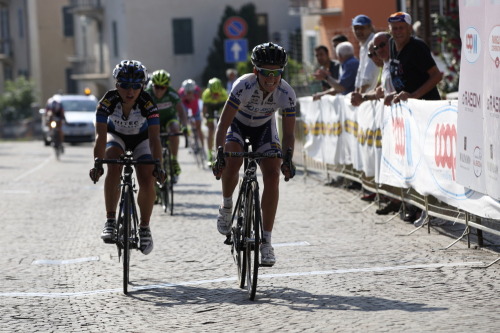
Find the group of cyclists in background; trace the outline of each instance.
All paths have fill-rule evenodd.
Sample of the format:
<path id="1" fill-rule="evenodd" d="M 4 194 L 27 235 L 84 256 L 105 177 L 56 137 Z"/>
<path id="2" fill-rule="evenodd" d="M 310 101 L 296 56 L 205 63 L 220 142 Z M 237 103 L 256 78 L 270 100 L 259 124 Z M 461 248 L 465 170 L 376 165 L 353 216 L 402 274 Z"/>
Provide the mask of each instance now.
<path id="1" fill-rule="evenodd" d="M 162 185 L 166 174 L 161 168 L 162 148 L 160 132 L 174 133 L 187 132 L 189 121 L 193 123 L 203 150 L 207 149 L 208 157 L 214 176 L 222 179 L 222 199 L 217 220 L 217 230 L 225 236 L 230 232 L 232 222 L 231 215 L 233 193 L 237 185 L 242 159 L 227 159 L 214 153 L 217 147 L 233 152 L 244 151 L 244 140 L 249 140 L 254 151 L 266 153 L 283 153 L 294 146 L 295 110 L 296 97 L 293 88 L 281 77 L 289 57 L 284 48 L 274 43 L 268 42 L 256 46 L 250 55 L 254 71 L 237 78 L 234 70 L 228 71 L 230 91 L 226 91 L 220 79 L 214 77 L 208 81 L 207 87 L 203 92 L 193 79 L 184 80 L 178 92 L 172 87 L 170 74 L 164 69 L 155 70 L 149 78 L 146 67 L 138 60 L 123 60 L 112 70 L 116 88 L 107 92 L 98 103 L 96 114 L 96 137 L 94 149 L 94 159 L 116 159 L 127 151 L 132 151 L 135 160 L 152 159 L 159 161 L 156 166 L 144 164 L 136 166 L 139 186 L 137 201 L 140 213 L 140 251 L 147 255 L 153 250 L 153 240 L 149 224 L 155 200 L 155 180 Z M 278 203 L 280 173 L 284 174 L 286 179 L 294 177 L 295 167 L 291 163 L 283 164 L 280 159 L 267 159 L 260 162 L 264 186 L 262 197 L 263 242 L 260 246 L 262 262 L 271 267 L 276 261 L 271 241 L 271 235 Z M 104 186 L 106 214 L 106 221 L 100 237 L 106 243 L 113 243 L 116 238 L 116 211 L 120 194 L 119 187 L 121 168 L 116 165 L 108 165 Z M 177 160 L 179 145 L 179 136 L 172 136 L 169 141 L 173 166 L 176 176 L 180 176 L 181 168 Z M 282 146 L 278 136 L 275 114 L 280 109 L 283 117 Z M 96 183 L 104 173 L 102 166 L 95 165 L 89 172 L 90 178 Z M 204 117 L 207 130 L 206 141 L 201 126 Z"/>

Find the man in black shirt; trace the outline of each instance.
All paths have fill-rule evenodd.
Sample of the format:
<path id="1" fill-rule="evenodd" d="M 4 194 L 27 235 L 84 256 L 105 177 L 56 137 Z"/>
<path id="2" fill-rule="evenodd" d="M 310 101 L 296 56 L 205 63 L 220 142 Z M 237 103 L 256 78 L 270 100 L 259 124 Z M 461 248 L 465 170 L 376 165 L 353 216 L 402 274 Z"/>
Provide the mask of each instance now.
<path id="1" fill-rule="evenodd" d="M 435 62 L 427 45 L 421 40 L 412 36 L 411 16 L 403 12 L 398 12 L 391 15 L 388 19 L 390 31 L 392 37 L 390 41 L 390 70 L 393 84 L 396 90 L 391 101 L 395 104 L 401 100 L 405 101 L 409 98 L 432 100 L 439 100 L 440 96 L 436 86 L 442 80 L 442 74 L 437 67 Z"/>

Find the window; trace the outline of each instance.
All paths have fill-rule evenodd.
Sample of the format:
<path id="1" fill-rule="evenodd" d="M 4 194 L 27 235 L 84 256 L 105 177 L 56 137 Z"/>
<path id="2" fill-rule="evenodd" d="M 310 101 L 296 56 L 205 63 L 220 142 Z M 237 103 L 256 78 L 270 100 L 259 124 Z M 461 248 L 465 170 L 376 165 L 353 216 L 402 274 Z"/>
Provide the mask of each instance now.
<path id="1" fill-rule="evenodd" d="M 70 11 L 72 7 L 62 7 L 63 23 L 63 35 L 66 37 L 73 37 L 74 35 L 74 28 L 73 15 Z"/>
<path id="2" fill-rule="evenodd" d="M 187 54 L 193 54 L 194 50 L 193 43 L 193 34 L 192 19 L 188 18 L 182 19 L 173 19 L 174 48 L 174 55 Z"/>
<path id="3" fill-rule="evenodd" d="M 19 38 L 22 39 L 24 38 L 24 18 L 23 11 L 20 7 L 18 10 L 18 22 Z"/>
<path id="4" fill-rule="evenodd" d="M 112 25 L 112 29 L 113 47 L 113 51 L 114 57 L 118 57 L 119 55 L 118 35 L 118 33 L 117 22 L 113 20 Z"/>

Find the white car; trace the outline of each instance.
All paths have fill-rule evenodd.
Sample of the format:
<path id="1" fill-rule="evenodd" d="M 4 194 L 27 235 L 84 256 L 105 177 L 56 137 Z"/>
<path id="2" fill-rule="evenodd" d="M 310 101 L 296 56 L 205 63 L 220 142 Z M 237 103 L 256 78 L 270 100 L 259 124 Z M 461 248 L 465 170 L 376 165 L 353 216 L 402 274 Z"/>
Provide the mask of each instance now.
<path id="1" fill-rule="evenodd" d="M 93 142 L 95 139 L 95 128 L 94 124 L 96 107 L 98 102 L 95 96 L 91 95 L 64 95 L 56 94 L 49 99 L 49 101 L 56 101 L 62 104 L 64 111 L 66 121 L 63 125 L 64 141 L 72 143 L 85 142 Z M 46 121 L 46 113 L 44 108 L 39 111 L 42 115 L 42 131 L 43 139 L 46 145 L 49 145 L 51 140 L 50 134 L 50 130 Z"/>

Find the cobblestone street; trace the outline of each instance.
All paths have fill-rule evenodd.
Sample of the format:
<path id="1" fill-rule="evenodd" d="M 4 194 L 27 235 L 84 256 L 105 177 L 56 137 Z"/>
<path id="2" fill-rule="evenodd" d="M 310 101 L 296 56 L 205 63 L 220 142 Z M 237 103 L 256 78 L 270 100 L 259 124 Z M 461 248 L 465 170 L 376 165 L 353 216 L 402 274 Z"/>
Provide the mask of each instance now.
<path id="1" fill-rule="evenodd" d="M 414 226 L 399 219 L 375 215 L 376 205 L 366 209 L 367 203 L 358 199 L 361 193 L 324 185 L 321 174 L 307 177 L 301 172 L 288 183 L 281 182 L 280 202 L 273 237 L 277 262 L 273 268 L 260 268 L 256 301 L 249 301 L 245 290 L 238 288 L 236 269 L 229 248 L 216 228 L 217 207 L 221 199 L 220 184 L 208 170 L 200 170 L 185 148 L 180 151 L 182 174 L 175 191 L 174 217 L 163 213 L 160 206 L 155 206 L 151 223 L 155 247 L 148 257 L 134 251 L 131 260 L 131 293 L 126 297 L 122 292 L 122 265 L 118 262 L 116 246 L 103 244 L 99 236 L 104 223 L 103 180 L 94 185 L 89 179 L 88 172 L 92 165 L 92 149 L 90 145 L 66 146 L 66 152 L 58 163 L 51 149 L 35 142 L 0 142 L 0 209 L 2 213 L 0 243 L 0 288 L 0 332 L 384 332 L 499 332 L 500 284 L 498 263 L 486 269 L 474 268 L 492 262 L 500 254 L 480 249 L 469 248 L 464 240 L 444 250 L 454 239 L 435 228 L 423 228 L 409 235 Z M 443 228 L 450 234 L 460 233 L 461 226 L 448 222 Z"/>

